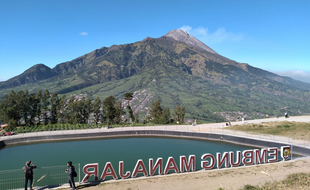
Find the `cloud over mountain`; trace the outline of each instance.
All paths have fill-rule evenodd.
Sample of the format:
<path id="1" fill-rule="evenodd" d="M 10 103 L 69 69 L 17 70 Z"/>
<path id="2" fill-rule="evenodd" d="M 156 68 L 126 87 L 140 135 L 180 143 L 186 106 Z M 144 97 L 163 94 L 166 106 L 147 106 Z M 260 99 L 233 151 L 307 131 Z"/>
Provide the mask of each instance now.
<path id="1" fill-rule="evenodd" d="M 187 25 L 183 25 L 180 29 L 186 31 L 190 34 L 196 37 L 205 43 L 209 44 L 213 44 L 220 43 L 227 41 L 239 41 L 243 39 L 243 34 L 239 33 L 234 33 L 226 31 L 227 30 L 223 27 L 219 28 L 215 31 L 214 32 L 210 32 L 208 28 L 201 27 L 193 28 L 192 27 Z"/>
<path id="2" fill-rule="evenodd" d="M 305 71 L 301 70 L 289 70 L 287 71 L 275 71 L 275 73 L 276 73 L 283 76 L 287 76 L 300 81 L 310 83 L 310 72 Z"/>

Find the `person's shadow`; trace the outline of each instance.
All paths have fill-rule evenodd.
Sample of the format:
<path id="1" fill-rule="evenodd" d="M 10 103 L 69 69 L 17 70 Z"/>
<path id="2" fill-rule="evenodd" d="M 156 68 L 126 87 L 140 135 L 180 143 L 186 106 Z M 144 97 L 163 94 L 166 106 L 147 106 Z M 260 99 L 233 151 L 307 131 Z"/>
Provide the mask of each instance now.
<path id="1" fill-rule="evenodd" d="M 78 185 L 77 185 L 75 189 L 81 189 L 85 188 L 99 185 L 102 181 L 93 181 L 91 182 L 85 183 Z M 51 185 L 47 186 L 36 188 L 37 190 L 41 190 L 52 189 L 61 187 L 61 185 Z"/>

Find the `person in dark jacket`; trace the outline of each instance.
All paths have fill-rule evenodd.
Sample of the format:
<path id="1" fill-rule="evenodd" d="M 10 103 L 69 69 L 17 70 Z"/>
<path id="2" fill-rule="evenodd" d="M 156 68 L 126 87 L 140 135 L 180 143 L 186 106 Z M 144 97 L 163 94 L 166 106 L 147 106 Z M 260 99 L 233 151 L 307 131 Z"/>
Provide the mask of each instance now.
<path id="1" fill-rule="evenodd" d="M 67 162 L 68 169 L 66 169 L 66 173 L 68 174 L 68 181 L 71 189 L 74 190 L 75 190 L 75 186 L 74 177 L 75 170 L 74 166 L 73 166 L 71 161 Z"/>
<path id="2" fill-rule="evenodd" d="M 33 161 L 27 161 L 26 164 L 27 165 L 23 167 L 23 168 L 25 175 L 25 184 L 24 186 L 25 190 L 27 190 L 27 186 L 29 179 L 30 181 L 30 190 L 33 190 L 33 169 L 36 168 L 38 168 L 31 162 Z"/>

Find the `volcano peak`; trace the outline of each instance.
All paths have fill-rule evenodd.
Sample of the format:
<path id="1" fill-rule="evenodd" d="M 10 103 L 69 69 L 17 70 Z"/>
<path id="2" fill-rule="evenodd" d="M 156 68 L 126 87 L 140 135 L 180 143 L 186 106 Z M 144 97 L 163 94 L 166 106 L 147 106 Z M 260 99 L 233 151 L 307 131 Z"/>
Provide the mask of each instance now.
<path id="1" fill-rule="evenodd" d="M 191 46 L 197 49 L 203 50 L 207 51 L 211 53 L 217 54 L 217 52 L 216 52 L 212 49 L 196 38 L 191 35 L 186 31 L 179 29 L 175 29 L 170 31 L 165 35 L 163 36 L 168 37 L 170 37 L 177 41 L 179 41 Z"/>

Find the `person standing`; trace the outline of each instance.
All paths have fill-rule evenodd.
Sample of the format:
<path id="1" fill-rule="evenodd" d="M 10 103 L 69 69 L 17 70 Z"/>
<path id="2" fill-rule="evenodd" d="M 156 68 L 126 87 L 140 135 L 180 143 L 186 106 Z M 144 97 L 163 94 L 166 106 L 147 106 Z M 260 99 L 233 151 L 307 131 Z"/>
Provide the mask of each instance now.
<path id="1" fill-rule="evenodd" d="M 36 168 L 38 168 L 31 162 L 33 161 L 27 161 L 26 164 L 27 165 L 23 167 L 23 168 L 25 175 L 25 187 L 24 185 L 25 190 L 27 190 L 27 186 L 29 179 L 30 181 L 30 190 L 33 190 L 33 169 Z"/>
<path id="2" fill-rule="evenodd" d="M 74 166 L 73 166 L 71 161 L 70 161 L 68 162 L 67 163 L 68 169 L 66 169 L 66 173 L 68 174 L 68 181 L 71 189 L 74 190 L 75 190 L 75 185 L 74 178 L 76 173 L 75 170 Z"/>

